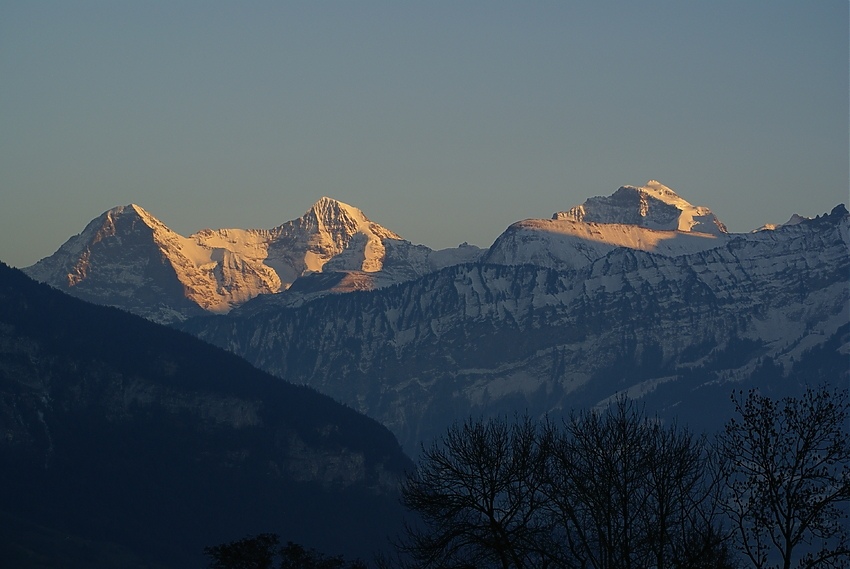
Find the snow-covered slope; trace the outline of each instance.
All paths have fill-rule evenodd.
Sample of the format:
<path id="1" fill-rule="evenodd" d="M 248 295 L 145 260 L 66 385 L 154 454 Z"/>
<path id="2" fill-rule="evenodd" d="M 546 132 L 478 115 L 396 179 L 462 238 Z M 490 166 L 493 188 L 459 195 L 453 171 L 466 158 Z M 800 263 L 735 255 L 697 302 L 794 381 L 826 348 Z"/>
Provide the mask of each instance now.
<path id="1" fill-rule="evenodd" d="M 679 196 L 671 189 L 655 180 L 650 180 L 644 187 L 626 186 L 621 187 L 611 196 L 590 198 L 585 203 L 566 212 L 556 213 L 553 218 L 607 224 L 626 224 L 658 230 L 703 233 L 714 235 L 726 234 L 726 228 L 706 206 L 694 206 Z"/>
<path id="2" fill-rule="evenodd" d="M 437 252 L 421 245 L 415 245 L 367 218 L 359 209 L 329 198 L 322 198 L 302 216 L 272 229 L 205 229 L 186 238 L 172 231 L 152 215 L 137 205 L 116 207 L 92 221 L 82 233 L 69 239 L 56 253 L 25 269 L 31 277 L 93 302 L 115 306 L 161 322 L 170 322 L 206 312 L 225 313 L 255 297 L 284 291 L 300 278 L 319 273 L 328 273 L 339 276 L 319 281 L 325 285 L 317 288 L 315 280 L 307 287 L 315 297 L 332 292 L 375 288 L 417 277 L 452 263 L 477 258 L 482 251 L 472 246 Z M 300 298 L 300 293 L 286 295 L 287 303 Z"/>
<path id="3" fill-rule="evenodd" d="M 472 413 L 527 412 L 539 414 L 598 404 L 621 392 L 657 402 L 656 408 L 704 413 L 699 405 L 724 404 L 732 386 L 766 387 L 777 393 L 800 381 L 850 380 L 850 217 L 843 205 L 816 219 L 794 218 L 773 230 L 731 235 L 707 208 L 695 207 L 656 181 L 641 187 L 624 186 L 607 198 L 594 198 L 551 219 L 531 219 L 512 224 L 487 252 L 470 246 L 436 252 L 408 241 L 373 222 L 358 209 L 324 197 L 300 217 L 269 230 L 207 230 L 182 238 L 136 205 L 105 212 L 52 256 L 27 269 L 32 276 L 92 301 L 121 307 L 155 319 L 172 322 L 213 312 L 228 313 L 219 318 L 192 318 L 181 326 L 290 381 L 307 384 L 387 424 L 414 453 L 420 441 L 439 433 L 448 423 Z"/>
<path id="4" fill-rule="evenodd" d="M 655 180 L 641 187 L 623 186 L 610 196 L 590 198 L 584 204 L 553 215 L 551 219 L 529 219 L 512 224 L 487 250 L 465 244 L 438 252 L 410 242 L 369 219 L 361 210 L 328 197 L 322 198 L 301 216 L 271 229 L 205 229 L 187 237 L 180 236 L 139 206 L 118 207 L 103 214 L 49 257 L 24 270 L 31 276 L 90 301 L 113 305 L 165 323 L 204 313 L 225 313 L 243 305 L 248 313 L 273 307 L 299 306 L 327 294 L 370 290 L 413 279 L 452 265 L 476 262 L 507 265 L 531 264 L 561 270 L 585 267 L 620 247 L 674 257 L 722 247 L 730 238 L 723 225 L 708 208 L 694 206 Z"/>
<path id="5" fill-rule="evenodd" d="M 775 230 L 781 227 L 785 226 L 796 225 L 811 218 L 801 216 L 795 213 L 783 224 L 776 224 L 768 223 L 753 231 L 754 232 L 769 230 Z"/>
<path id="6" fill-rule="evenodd" d="M 757 387 L 782 395 L 803 382 L 850 381 L 850 216 L 842 205 L 828 215 L 770 231 L 708 238 L 718 245 L 670 255 L 619 246 L 577 268 L 552 269 L 549 262 L 511 266 L 481 263 L 454 266 L 387 289 L 317 299 L 298 308 L 261 310 L 187 322 L 185 329 L 242 356 L 259 367 L 292 381 L 305 383 L 389 425 L 411 452 L 454 421 L 476 413 L 557 413 L 598 404 L 624 392 L 652 403 L 651 409 L 671 418 L 677 414 L 695 428 L 716 428 L 722 424 L 731 389 Z"/>
<path id="7" fill-rule="evenodd" d="M 312 272 L 320 272 L 329 261 L 335 260 L 336 269 L 375 272 L 382 269 L 386 252 L 385 241 L 390 240 L 403 240 L 397 234 L 371 221 L 358 209 L 338 201 L 324 197 L 315 204 L 301 217 L 286 223 L 272 230 L 273 237 L 269 247 L 269 265 L 274 266 L 285 282 L 291 283 L 300 276 Z"/>
<path id="8" fill-rule="evenodd" d="M 281 284 L 272 270 L 230 251 L 207 248 L 170 230 L 160 221 L 136 204 L 111 209 L 94 220 L 78 235 L 71 238 L 54 254 L 25 269 L 29 276 L 89 301 L 119 307 L 159 321 L 170 321 L 205 312 L 224 312 L 233 304 L 248 296 L 276 290 Z"/>
<path id="9" fill-rule="evenodd" d="M 609 197 L 594 197 L 566 212 L 555 213 L 551 219 L 529 219 L 512 224 L 490 248 L 484 259 L 488 263 L 514 265 L 531 264 L 563 269 L 582 267 L 621 247 L 670 256 L 684 255 L 723 246 L 729 237 L 724 226 L 708 208 L 693 206 L 669 188 L 653 180 L 643 187 L 623 186 Z"/>

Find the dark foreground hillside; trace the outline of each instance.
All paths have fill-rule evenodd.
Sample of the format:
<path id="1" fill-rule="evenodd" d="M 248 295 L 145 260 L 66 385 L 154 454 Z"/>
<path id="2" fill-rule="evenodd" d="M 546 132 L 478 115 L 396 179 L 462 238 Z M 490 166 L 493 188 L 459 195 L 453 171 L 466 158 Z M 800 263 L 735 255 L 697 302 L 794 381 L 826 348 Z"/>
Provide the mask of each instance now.
<path id="1" fill-rule="evenodd" d="M 90 305 L 35 282 L 18 271 L 0 264 L 0 488 L 0 558 L 16 567 L 175 567 L 202 566 L 202 547 L 265 531 L 329 552 L 361 557 L 384 545 L 386 535 L 396 532 L 402 515 L 396 494 L 398 479 L 412 466 L 395 439 L 383 426 L 309 389 L 288 384 L 253 368 L 240 359 L 186 335 L 114 309 Z"/>

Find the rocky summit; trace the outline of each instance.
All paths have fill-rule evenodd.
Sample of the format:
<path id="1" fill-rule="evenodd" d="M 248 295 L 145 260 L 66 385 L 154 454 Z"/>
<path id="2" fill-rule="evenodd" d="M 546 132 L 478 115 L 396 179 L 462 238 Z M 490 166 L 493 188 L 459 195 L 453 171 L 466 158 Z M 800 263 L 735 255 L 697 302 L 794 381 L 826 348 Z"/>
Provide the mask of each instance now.
<path id="1" fill-rule="evenodd" d="M 320 299 L 294 310 L 259 310 L 248 314 L 186 322 L 186 329 L 279 376 L 315 387 L 383 422 L 393 430 L 411 452 L 460 417 L 475 414 L 529 412 L 537 416 L 597 405 L 621 394 L 643 399 L 668 417 L 683 414 L 695 426 L 719 427 L 718 418 L 731 390 L 755 385 L 760 381 L 780 392 L 796 383 L 848 379 L 847 353 L 850 342 L 850 264 L 847 211 L 841 206 L 828 215 L 791 226 L 714 241 L 717 246 L 673 255 L 619 246 L 575 268 L 485 263 L 454 266 L 384 290 Z"/>
<path id="2" fill-rule="evenodd" d="M 359 209 L 326 197 L 318 201 L 302 216 L 271 229 L 206 229 L 186 237 L 177 234 L 146 210 L 135 204 L 113 208 L 95 219 L 79 234 L 69 239 L 56 253 L 23 270 L 33 278 L 88 301 L 117 307 L 159 322 L 168 323 L 207 313 L 225 313 L 255 297 L 287 291 L 297 279 L 318 273 L 336 275 L 333 285 L 325 285 L 319 290 L 310 285 L 296 289 L 322 293 L 376 288 L 417 277 L 455 262 L 474 260 L 481 250 L 469 246 L 437 251 L 406 241 L 393 232 L 369 220 Z M 303 302 L 304 294 L 288 294 L 281 300 L 288 304 Z"/>

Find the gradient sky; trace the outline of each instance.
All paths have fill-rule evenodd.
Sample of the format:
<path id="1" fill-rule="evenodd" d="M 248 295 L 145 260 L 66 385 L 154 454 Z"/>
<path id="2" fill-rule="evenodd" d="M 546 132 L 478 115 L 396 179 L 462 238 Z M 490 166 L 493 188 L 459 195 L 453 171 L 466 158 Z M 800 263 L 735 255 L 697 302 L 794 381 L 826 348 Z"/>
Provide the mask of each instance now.
<path id="1" fill-rule="evenodd" d="M 735 233 L 786 220 L 794 213 L 813 217 L 848 201 L 848 4 L 847 0 L 666 2 L 626 1 L 337 2 L 39 1 L 0 0 L 0 260 L 20 268 L 48 255 L 100 213 L 114 206 L 138 203 L 183 236 L 206 227 L 269 228 L 299 216 L 324 194 L 359 207 L 373 220 L 415 242 L 442 249 L 464 241 L 487 247 L 511 222 L 565 210 L 595 195 L 610 195 L 620 186 L 658 179 L 695 205 L 707 205 Z"/>

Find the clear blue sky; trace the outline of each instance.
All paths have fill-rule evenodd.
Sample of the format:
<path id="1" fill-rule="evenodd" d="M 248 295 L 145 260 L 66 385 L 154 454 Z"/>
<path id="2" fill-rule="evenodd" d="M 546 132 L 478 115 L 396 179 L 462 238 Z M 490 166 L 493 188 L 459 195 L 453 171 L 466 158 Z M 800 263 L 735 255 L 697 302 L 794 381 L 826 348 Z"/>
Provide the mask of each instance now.
<path id="1" fill-rule="evenodd" d="M 530 217 L 548 217 L 596 195 L 610 195 L 618 186 L 657 179 L 696 205 L 708 205 L 732 231 L 746 232 L 767 222 L 784 222 L 792 213 L 814 216 L 848 201 L 848 8 L 847 0 L 666 2 L 623 1 L 481 2 L 317 1 L 293 2 L 0 0 L 0 260 L 22 267 L 48 255 L 100 213 L 116 205 L 138 203 L 184 236 L 206 227 L 269 228 L 299 216 L 324 194 L 357 206 L 375 221 L 411 240 L 438 249 L 465 241 L 487 247 L 511 222 Z"/>

